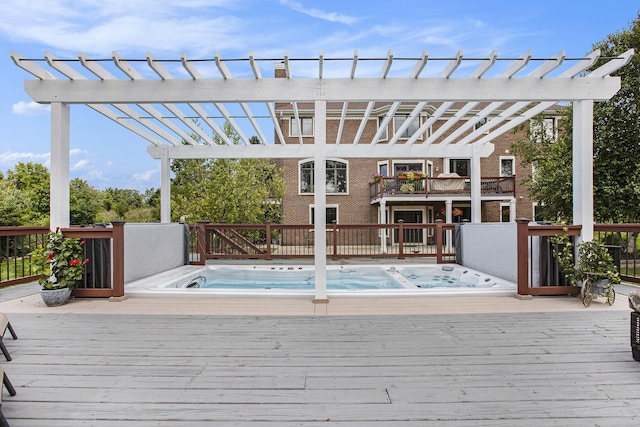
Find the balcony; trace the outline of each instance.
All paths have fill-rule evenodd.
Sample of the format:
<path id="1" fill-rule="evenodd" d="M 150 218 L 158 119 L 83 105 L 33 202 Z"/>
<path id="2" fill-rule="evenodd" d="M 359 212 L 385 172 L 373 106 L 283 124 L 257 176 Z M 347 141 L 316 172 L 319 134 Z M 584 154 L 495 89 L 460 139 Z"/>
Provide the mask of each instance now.
<path id="1" fill-rule="evenodd" d="M 471 192 L 471 180 L 467 177 L 441 177 L 430 177 L 410 180 L 393 177 L 383 177 L 376 180 L 370 184 L 370 196 L 372 201 L 378 200 L 382 198 L 405 197 L 416 197 L 429 198 L 430 195 L 447 196 L 457 195 L 470 196 Z M 515 196 L 515 176 L 510 177 L 485 177 L 481 178 L 481 196 Z"/>

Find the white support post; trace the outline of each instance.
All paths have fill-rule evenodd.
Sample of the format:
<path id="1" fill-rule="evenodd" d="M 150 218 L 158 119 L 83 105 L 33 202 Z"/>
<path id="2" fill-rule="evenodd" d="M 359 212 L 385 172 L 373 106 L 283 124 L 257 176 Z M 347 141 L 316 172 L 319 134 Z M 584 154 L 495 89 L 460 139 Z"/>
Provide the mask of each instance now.
<path id="1" fill-rule="evenodd" d="M 452 200 L 448 198 L 445 202 L 445 222 L 448 223 L 452 223 Z"/>
<path id="2" fill-rule="evenodd" d="M 594 233 L 593 229 L 594 225 L 593 210 L 594 205 L 593 198 L 593 99 L 573 102 L 573 223 L 582 225 L 581 235 L 578 241 L 589 241 L 593 239 Z"/>
<path id="3" fill-rule="evenodd" d="M 69 175 L 70 127 L 70 104 L 57 102 L 51 104 L 51 145 L 50 149 L 51 153 L 50 168 L 50 227 L 52 231 L 59 227 L 70 227 L 70 194 Z"/>
<path id="4" fill-rule="evenodd" d="M 386 214 L 386 199 L 382 198 L 379 205 L 379 223 L 382 225 L 386 225 L 387 221 Z M 381 253 L 386 254 L 387 252 L 387 241 L 386 237 L 387 229 L 381 227 L 380 234 Z"/>
<path id="5" fill-rule="evenodd" d="M 517 216 L 516 207 L 517 206 L 515 197 L 510 199 L 509 214 L 510 212 L 509 222 L 515 223 L 515 220 Z"/>
<path id="6" fill-rule="evenodd" d="M 473 155 L 471 161 L 471 223 L 478 223 L 482 222 L 481 203 L 481 157 L 479 151 L 479 144 L 473 144 Z"/>
<path id="7" fill-rule="evenodd" d="M 171 196 L 170 173 L 170 163 L 171 159 L 169 157 L 168 150 L 164 146 L 161 152 L 161 156 L 160 160 L 161 164 L 161 198 L 160 209 L 161 223 L 167 223 L 171 222 L 171 213 L 170 202 Z"/>
<path id="8" fill-rule="evenodd" d="M 315 295 L 314 300 L 318 302 L 327 301 L 326 272 L 327 263 L 326 244 L 326 101 L 315 100 L 314 105 L 315 110 L 314 127 L 314 202 L 314 252 L 315 274 Z"/>

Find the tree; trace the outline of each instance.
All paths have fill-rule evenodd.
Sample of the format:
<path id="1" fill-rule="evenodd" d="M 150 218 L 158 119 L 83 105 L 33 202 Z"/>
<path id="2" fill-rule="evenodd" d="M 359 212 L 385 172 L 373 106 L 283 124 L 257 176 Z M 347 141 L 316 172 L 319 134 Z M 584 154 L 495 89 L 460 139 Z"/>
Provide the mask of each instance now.
<path id="1" fill-rule="evenodd" d="M 31 217 L 31 199 L 25 193 L 18 190 L 7 181 L 0 179 L 0 226 L 8 226 L 31 225 L 30 221 Z"/>
<path id="2" fill-rule="evenodd" d="M 611 75 L 621 76 L 621 89 L 611 100 L 594 104 L 594 219 L 598 222 L 640 222 L 640 56 L 635 55 L 629 64 Z M 520 157 L 524 165 L 535 165 L 534 175 L 525 181 L 532 199 L 537 200 L 545 220 L 560 220 L 570 222 L 572 218 L 572 165 L 572 109 L 569 105 L 565 110 L 559 129 L 558 141 L 553 142 L 542 138 L 534 123 L 526 141 L 520 141 L 514 145 L 514 150 Z M 603 59 L 594 65 L 594 69 L 631 48 L 640 51 L 640 13 L 629 28 L 610 35 L 604 40 L 593 45 L 593 50 L 600 49 Z"/>
<path id="3" fill-rule="evenodd" d="M 603 57 L 616 57 L 632 47 L 636 53 L 629 64 L 613 74 L 621 77 L 621 89 L 609 102 L 597 103 L 594 108 L 594 208 L 596 221 L 604 222 L 640 222 L 640 57 L 637 53 L 640 52 L 640 13 L 628 28 L 610 35 L 604 40 L 594 44 L 593 49 L 600 49 Z"/>
<path id="4" fill-rule="evenodd" d="M 198 220 L 209 220 L 213 222 L 246 223 L 281 222 L 279 202 L 284 193 L 284 183 L 280 172 L 271 159 L 180 159 L 173 161 L 171 167 L 174 174 L 172 181 L 172 214 L 174 220 L 185 219 L 192 222 Z M 225 122 L 224 131 L 234 143 L 238 143 L 239 137 L 229 124 Z M 223 144 L 219 136 L 215 134 L 214 141 L 218 144 Z M 252 137 L 251 140 L 254 144 L 258 139 Z"/>
<path id="5" fill-rule="evenodd" d="M 12 186 L 26 197 L 30 199 L 30 215 L 27 216 L 31 224 L 41 221 L 49 216 L 49 192 L 50 182 L 49 171 L 44 165 L 30 162 L 26 163 L 18 162 L 13 170 L 8 170 L 6 179 Z"/>
<path id="6" fill-rule="evenodd" d="M 97 215 L 102 205 L 103 193 L 91 186 L 85 181 L 79 178 L 75 178 L 70 181 L 70 220 L 71 224 L 79 225 L 86 224 L 93 224 Z"/>
<path id="7" fill-rule="evenodd" d="M 538 201 L 538 215 L 548 221 L 570 222 L 572 215 L 572 169 L 566 165 L 571 165 L 572 151 L 571 115 L 568 109 L 559 121 L 558 134 L 557 139 L 554 133 L 547 130 L 543 117 L 537 117 L 529 125 L 524 128 L 526 139 L 521 140 L 513 146 L 513 151 L 524 166 L 535 165 L 532 175 L 523 180 L 531 199 Z"/>

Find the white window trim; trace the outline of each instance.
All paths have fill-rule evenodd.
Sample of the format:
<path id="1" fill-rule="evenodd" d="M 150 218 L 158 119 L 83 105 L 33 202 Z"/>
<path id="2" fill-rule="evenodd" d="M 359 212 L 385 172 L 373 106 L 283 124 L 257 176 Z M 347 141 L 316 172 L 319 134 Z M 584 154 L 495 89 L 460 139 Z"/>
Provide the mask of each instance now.
<path id="1" fill-rule="evenodd" d="M 397 131 L 396 126 L 396 118 L 403 117 L 406 119 L 409 119 L 410 114 L 397 114 L 392 118 L 392 122 L 393 134 L 395 135 Z M 422 126 L 422 117 L 423 116 L 419 115 L 414 118 L 418 123 L 418 129 Z M 412 134 L 408 136 L 399 136 L 398 139 L 401 140 L 408 140 L 414 135 Z M 424 134 L 420 133 L 417 139 L 422 141 L 424 138 Z M 428 129 L 427 134 L 430 135 L 430 131 Z"/>
<path id="2" fill-rule="evenodd" d="M 377 168 L 376 173 L 380 173 L 381 166 L 386 166 L 387 168 L 387 173 L 388 175 L 391 171 L 389 168 L 389 161 L 387 160 L 383 160 L 385 161 L 378 161 L 377 164 Z"/>
<path id="3" fill-rule="evenodd" d="M 379 141 L 388 141 L 389 137 L 388 138 L 389 130 L 388 128 L 389 124 L 388 122 L 386 127 L 385 125 L 385 129 L 383 133 L 384 134 L 381 134 L 378 140 Z M 384 115 L 386 116 L 380 116 L 378 117 L 378 121 L 377 123 L 378 129 L 380 128 L 382 123 L 386 118 L 388 116 Z"/>
<path id="4" fill-rule="evenodd" d="M 505 160 L 511 160 L 512 166 L 512 174 L 509 176 L 515 176 L 515 164 L 516 166 L 515 160 L 515 156 L 500 156 L 499 159 L 499 176 L 502 177 L 507 177 L 504 175 L 502 175 L 502 161 Z"/>
<path id="5" fill-rule="evenodd" d="M 350 166 L 349 161 L 344 159 L 338 158 L 327 158 L 326 161 L 335 161 L 343 163 L 346 165 L 346 192 L 328 192 L 325 194 L 333 196 L 348 196 L 350 189 L 349 181 L 350 173 Z M 301 165 L 308 162 L 313 161 L 314 163 L 314 169 L 315 167 L 315 158 L 306 158 L 298 161 L 297 170 L 298 175 L 297 180 L 297 185 L 298 195 L 307 196 L 314 195 L 315 191 L 309 192 L 301 192 Z"/>
<path id="6" fill-rule="evenodd" d="M 304 126 L 302 126 L 302 122 L 306 119 L 310 119 L 312 122 L 311 130 L 311 134 L 302 134 L 302 137 L 313 137 L 314 135 L 314 118 L 310 116 L 301 116 L 299 117 L 300 121 L 300 124 L 304 130 Z M 289 120 L 289 136 L 292 137 L 299 137 L 298 133 L 294 133 L 294 130 L 293 125 L 296 121 L 295 117 L 291 117 Z"/>
<path id="7" fill-rule="evenodd" d="M 392 167 L 389 171 L 389 173 L 391 173 L 395 174 L 395 170 L 396 164 L 409 163 L 420 163 L 421 165 L 421 169 L 424 173 L 425 171 L 425 162 L 424 160 L 414 159 L 400 159 L 396 160 L 392 160 Z"/>

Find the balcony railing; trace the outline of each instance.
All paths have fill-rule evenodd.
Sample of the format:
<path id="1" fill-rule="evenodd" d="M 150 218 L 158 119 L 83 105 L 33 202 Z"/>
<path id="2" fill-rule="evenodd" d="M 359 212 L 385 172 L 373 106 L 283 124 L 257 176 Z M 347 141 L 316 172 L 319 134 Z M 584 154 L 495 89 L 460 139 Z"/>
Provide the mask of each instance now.
<path id="1" fill-rule="evenodd" d="M 457 194 L 470 195 L 471 191 L 471 180 L 467 177 L 455 177 L 449 178 L 429 177 L 421 179 L 402 179 L 395 177 L 383 178 L 370 182 L 370 196 L 372 200 L 390 196 L 407 196 L 416 195 L 426 197 L 430 195 Z M 515 196 L 515 176 L 510 177 L 482 177 L 480 183 L 482 195 L 504 195 Z"/>

